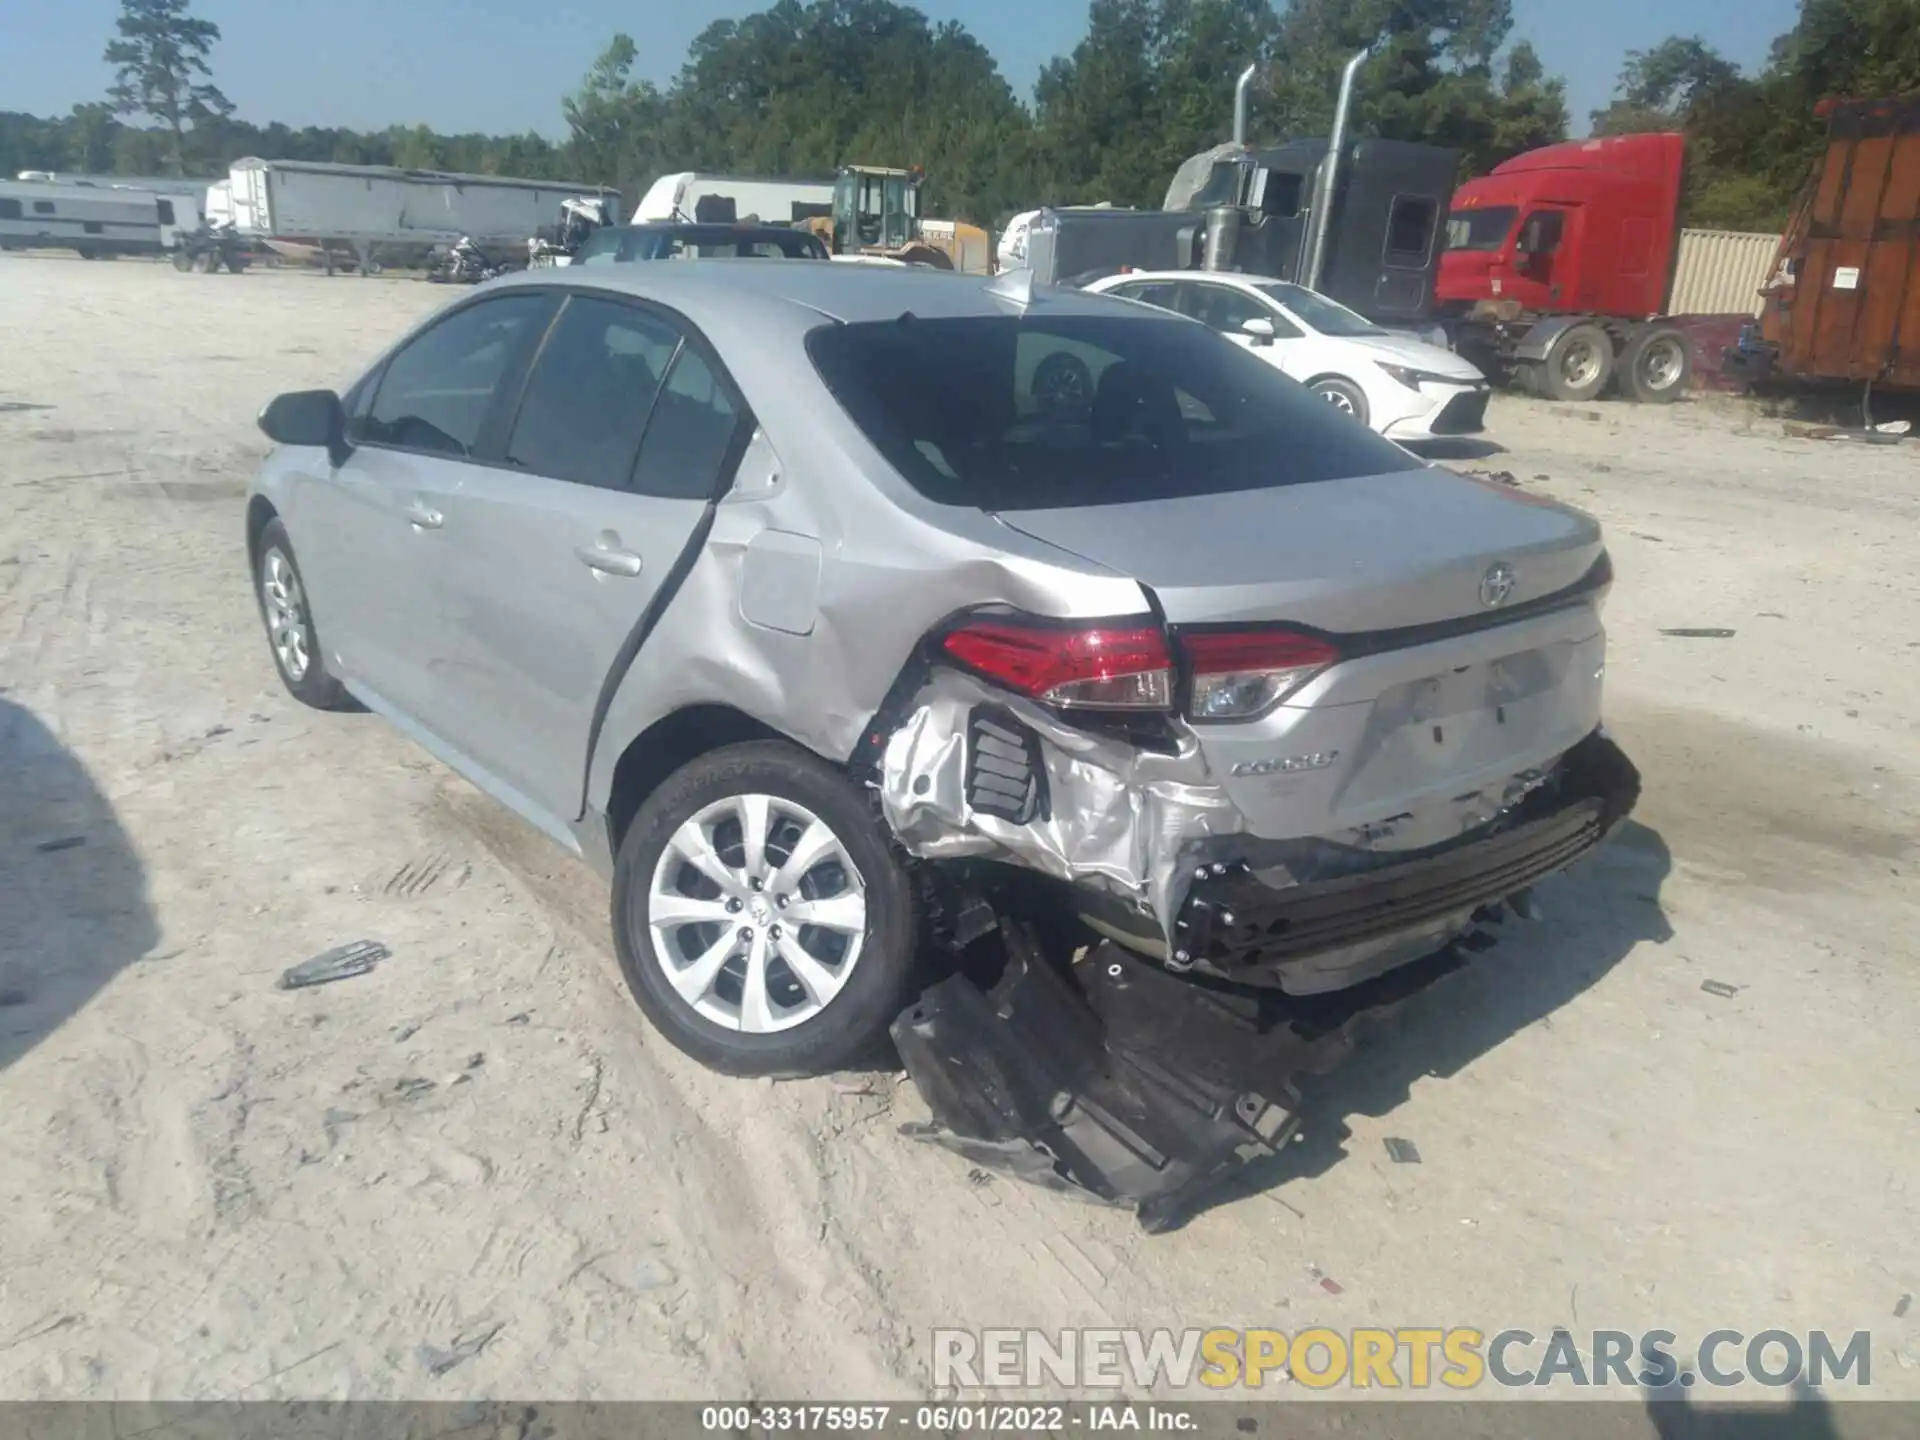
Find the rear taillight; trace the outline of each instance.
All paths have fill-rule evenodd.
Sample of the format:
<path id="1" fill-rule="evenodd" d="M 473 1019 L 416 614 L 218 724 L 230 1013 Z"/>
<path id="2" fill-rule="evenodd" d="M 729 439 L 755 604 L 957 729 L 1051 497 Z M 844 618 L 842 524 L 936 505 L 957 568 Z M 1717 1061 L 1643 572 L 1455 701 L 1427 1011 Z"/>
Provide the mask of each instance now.
<path id="1" fill-rule="evenodd" d="M 1173 689 L 1172 661 L 1162 631 L 1155 626 L 1078 627 L 981 620 L 965 624 L 946 635 L 941 646 L 950 657 L 985 677 L 1039 702 L 1066 708 L 1134 711 L 1171 709 Z"/>
<path id="2" fill-rule="evenodd" d="M 1180 636 L 1180 645 L 1188 661 L 1192 678 L 1189 715 L 1196 722 L 1243 720 L 1258 717 L 1339 658 L 1335 647 L 1319 637 L 1281 629 L 1255 629 L 1190 632 Z"/>

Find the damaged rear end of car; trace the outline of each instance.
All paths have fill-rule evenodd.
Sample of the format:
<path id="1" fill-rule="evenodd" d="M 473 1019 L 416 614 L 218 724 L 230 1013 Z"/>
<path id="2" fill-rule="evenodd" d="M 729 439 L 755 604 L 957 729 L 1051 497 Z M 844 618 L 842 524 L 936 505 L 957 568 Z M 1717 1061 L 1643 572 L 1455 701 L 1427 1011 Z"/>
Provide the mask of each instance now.
<path id="1" fill-rule="evenodd" d="M 955 956 L 985 945 L 996 957 L 933 986 L 892 1027 L 903 1061 L 934 1112 L 925 1134 L 971 1157 L 1133 1207 L 1158 1229 L 1249 1157 L 1277 1152 L 1298 1126 L 1297 1078 L 1335 1064 L 1356 1021 L 1384 1012 L 1455 965 L 1454 943 L 1599 844 L 1636 804 L 1639 775 L 1600 725 L 1610 564 L 1590 516 L 1415 461 L 1200 330 L 1154 319 L 1061 313 L 1025 300 L 1008 317 L 822 328 L 808 346 L 830 390 L 889 466 L 932 506 L 982 516 L 1055 559 L 1063 592 L 1076 576 L 1133 582 L 1138 606 L 1096 618 L 1039 613 L 988 600 L 945 615 L 924 635 L 857 753 L 891 834 L 919 862 Z"/>

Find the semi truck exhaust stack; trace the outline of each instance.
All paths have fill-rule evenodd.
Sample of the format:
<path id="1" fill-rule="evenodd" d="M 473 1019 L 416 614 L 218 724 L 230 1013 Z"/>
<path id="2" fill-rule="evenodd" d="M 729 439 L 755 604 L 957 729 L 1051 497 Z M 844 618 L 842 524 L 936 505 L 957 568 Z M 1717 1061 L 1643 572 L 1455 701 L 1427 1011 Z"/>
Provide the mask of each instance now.
<path id="1" fill-rule="evenodd" d="M 1354 55 L 1344 68 L 1326 158 L 1321 168 L 1313 204 L 1310 233 L 1301 281 L 1307 289 L 1318 290 L 1324 272 L 1332 206 L 1337 190 L 1340 168 L 1349 130 L 1354 87 L 1359 69 L 1372 53 L 1370 47 Z"/>
<path id="2" fill-rule="evenodd" d="M 1249 88 L 1257 72 L 1257 62 L 1247 66 L 1237 79 L 1234 96 L 1232 141 L 1235 145 L 1244 146 L 1247 142 L 1249 95 Z"/>

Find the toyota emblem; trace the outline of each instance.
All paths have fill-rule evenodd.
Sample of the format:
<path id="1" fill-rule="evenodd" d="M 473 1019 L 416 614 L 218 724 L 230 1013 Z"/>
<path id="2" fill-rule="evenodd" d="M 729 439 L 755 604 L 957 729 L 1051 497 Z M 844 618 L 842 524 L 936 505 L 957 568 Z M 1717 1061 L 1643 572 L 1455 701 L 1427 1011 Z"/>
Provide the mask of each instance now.
<path id="1" fill-rule="evenodd" d="M 1512 567 L 1503 561 L 1488 568 L 1480 583 L 1479 594 L 1482 605 L 1487 608 L 1496 608 L 1506 603 L 1511 597 L 1517 585 L 1517 578 Z"/>

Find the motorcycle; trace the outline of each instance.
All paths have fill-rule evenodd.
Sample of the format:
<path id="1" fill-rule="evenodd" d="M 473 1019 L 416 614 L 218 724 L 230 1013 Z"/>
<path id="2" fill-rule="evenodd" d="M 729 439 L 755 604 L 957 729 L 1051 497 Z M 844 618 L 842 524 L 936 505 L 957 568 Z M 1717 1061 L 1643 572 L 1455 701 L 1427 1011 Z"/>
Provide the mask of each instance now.
<path id="1" fill-rule="evenodd" d="M 492 262 L 464 235 L 448 252 L 429 269 L 427 279 L 433 283 L 476 284 L 509 273 L 511 267 Z"/>

